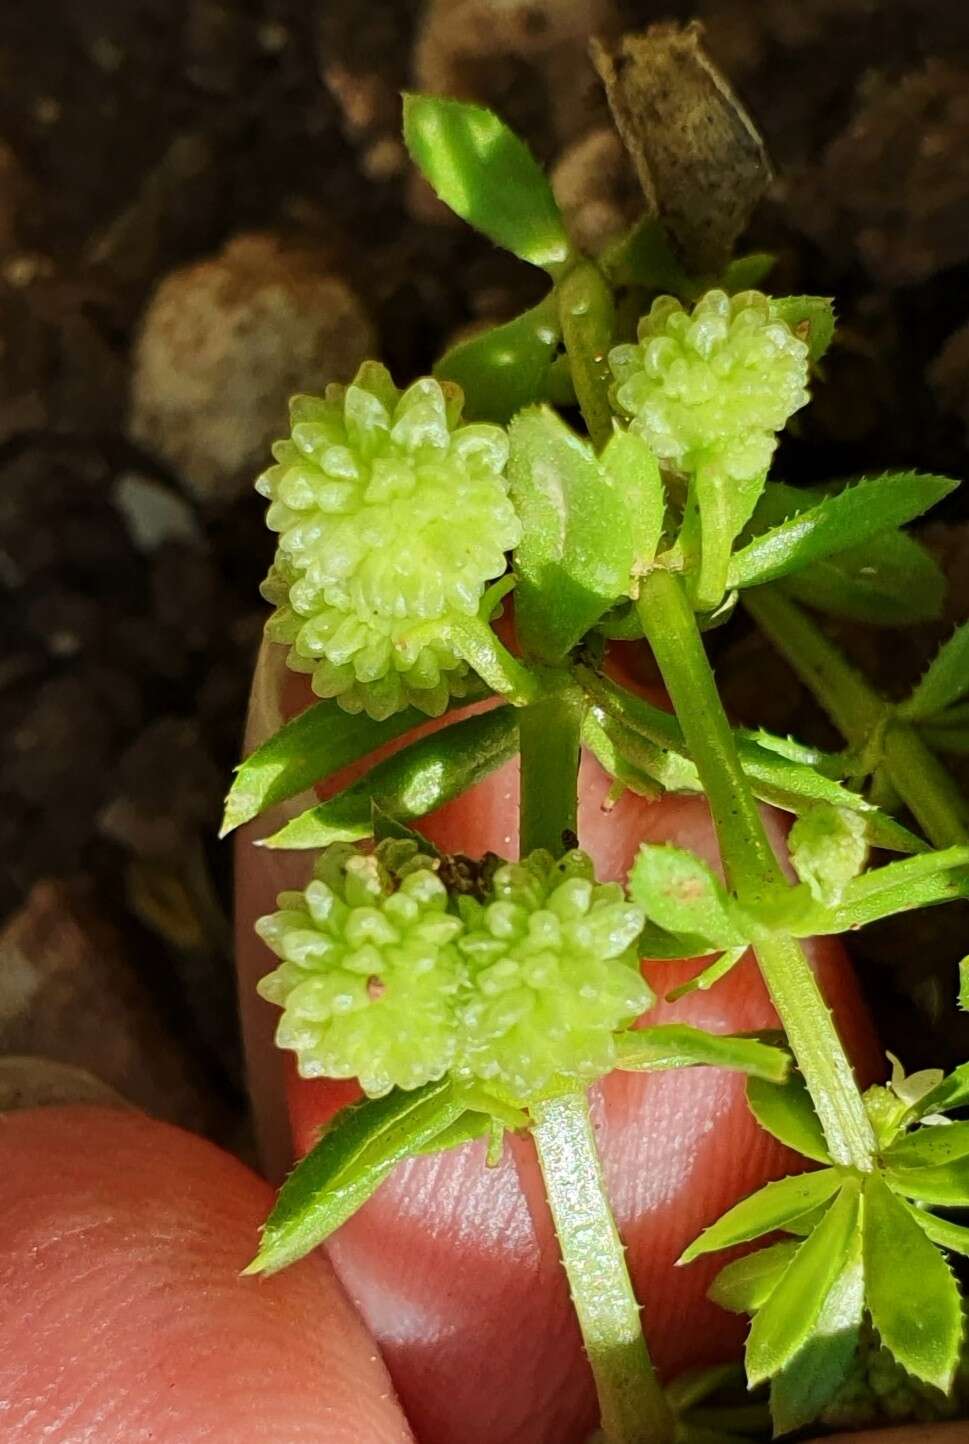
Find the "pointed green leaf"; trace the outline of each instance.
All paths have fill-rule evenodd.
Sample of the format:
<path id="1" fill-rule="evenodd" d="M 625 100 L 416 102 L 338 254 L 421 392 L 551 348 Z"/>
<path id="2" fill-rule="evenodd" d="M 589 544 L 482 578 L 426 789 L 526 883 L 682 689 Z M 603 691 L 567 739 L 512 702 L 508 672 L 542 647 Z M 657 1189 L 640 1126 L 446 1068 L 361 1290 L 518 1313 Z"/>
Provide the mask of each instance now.
<path id="1" fill-rule="evenodd" d="M 666 1001 L 673 1002 L 695 991 L 707 991 L 728 974 L 747 953 L 748 948 L 744 945 L 724 952 L 710 964 L 686 982 L 671 989 L 665 995 Z"/>
<path id="2" fill-rule="evenodd" d="M 603 270 L 615 286 L 641 288 L 652 291 L 669 293 L 684 299 L 696 299 L 704 288 L 701 283 L 687 274 L 672 247 L 662 223 L 650 216 L 640 221 L 628 232 L 607 247 L 600 259 Z"/>
<path id="3" fill-rule="evenodd" d="M 905 1169 L 931 1167 L 947 1164 L 969 1157 L 969 1122 L 954 1122 L 922 1127 L 901 1137 L 888 1148 L 883 1156 L 887 1167 Z"/>
<path id="4" fill-rule="evenodd" d="M 492 1119 L 486 1114 L 471 1110 L 466 1110 L 448 1127 L 414 1150 L 415 1155 L 428 1156 L 477 1140 L 488 1135 L 492 1125 Z"/>
<path id="5" fill-rule="evenodd" d="M 827 1296 L 811 1333 L 796 1355 L 771 1382 L 771 1412 L 775 1435 L 785 1434 L 814 1422 L 846 1381 L 857 1355 L 864 1309 L 864 1269 L 861 1231 L 857 1229 L 843 1267 Z"/>
<path id="6" fill-rule="evenodd" d="M 928 1238 L 936 1245 L 949 1251 L 965 1256 L 969 1256 L 969 1227 L 938 1216 L 907 1202 L 905 1205 Z"/>
<path id="7" fill-rule="evenodd" d="M 428 839 L 399 819 L 389 814 L 377 799 L 371 801 L 371 834 L 376 844 L 389 839 L 405 840 L 418 843 L 421 851 L 430 856 L 441 856 L 439 849 Z"/>
<path id="8" fill-rule="evenodd" d="M 969 1105 L 969 1063 L 964 1063 L 945 1076 L 937 1086 L 919 1100 L 919 1114 L 941 1113 Z"/>
<path id="9" fill-rule="evenodd" d="M 865 1179 L 864 1255 L 867 1305 L 882 1343 L 907 1372 L 946 1393 L 951 1386 L 959 1356 L 962 1333 L 962 1312 L 958 1289 L 948 1264 L 903 1203 L 893 1195 L 877 1172 Z"/>
<path id="10" fill-rule="evenodd" d="M 737 922 L 724 886 L 705 863 L 693 854 L 675 846 L 643 843 L 629 874 L 629 891 L 634 900 L 644 911 L 648 919 L 671 932 L 695 934 L 705 938 L 716 948 L 740 947 L 747 941 Z"/>
<path id="11" fill-rule="evenodd" d="M 514 756 L 518 749 L 517 720 L 514 707 L 500 706 L 428 734 L 375 765 L 367 774 L 324 802 L 296 817 L 264 842 L 272 848 L 318 848 L 336 841 L 354 841 L 371 836 L 374 801 L 393 818 L 404 820 L 420 817 L 458 796 Z"/>
<path id="12" fill-rule="evenodd" d="M 749 1081 L 747 1087 L 748 1104 L 761 1126 L 788 1147 L 820 1163 L 831 1163 L 823 1133 L 802 1075 L 792 1071 L 786 1081 L 779 1085 L 755 1079 Z"/>
<path id="13" fill-rule="evenodd" d="M 969 955 L 959 960 L 958 969 L 959 986 L 958 991 L 958 1006 L 961 1011 L 969 1011 Z"/>
<path id="14" fill-rule="evenodd" d="M 631 1029 L 618 1035 L 616 1041 L 616 1068 L 629 1071 L 648 1071 L 693 1066 L 709 1066 L 739 1071 L 759 1079 L 767 1079 L 774 1085 L 786 1078 L 790 1067 L 790 1056 L 784 1049 L 772 1046 L 754 1038 L 712 1033 L 683 1024 L 661 1024 L 650 1027 Z"/>
<path id="15" fill-rule="evenodd" d="M 604 769 L 631 789 L 648 796 L 663 790 L 678 792 L 702 792 L 702 787 L 694 764 L 681 754 L 644 738 L 602 708 L 594 705 L 587 710 L 583 726 L 583 742 L 593 750 Z M 648 780 L 643 788 L 636 785 L 637 774 Z"/>
<path id="16" fill-rule="evenodd" d="M 545 399 L 552 365 L 556 357 L 560 338 L 557 306 L 553 294 L 532 309 L 504 324 L 488 329 L 450 348 L 434 367 L 434 376 L 460 385 L 466 398 L 464 411 L 469 420 L 484 420 L 506 424 L 518 410 Z"/>
<path id="17" fill-rule="evenodd" d="M 908 1169 L 885 1162 L 885 1182 L 892 1190 L 906 1198 L 932 1206 L 962 1208 L 969 1207 L 969 1159 L 961 1158 L 945 1164 Z"/>
<path id="18" fill-rule="evenodd" d="M 939 650 L 909 698 L 899 708 L 900 714 L 910 720 L 919 721 L 932 718 L 969 692 L 969 622 L 965 622 L 953 633 Z"/>
<path id="19" fill-rule="evenodd" d="M 850 1269 L 859 1231 L 859 1192 L 856 1184 L 848 1183 L 843 1186 L 837 1197 L 809 1238 L 801 1245 L 782 1277 L 754 1318 L 748 1338 L 745 1357 L 748 1383 L 751 1388 L 778 1374 L 794 1357 L 814 1332 L 824 1305 L 835 1283 L 846 1268 Z"/>
<path id="20" fill-rule="evenodd" d="M 752 1314 L 763 1306 L 801 1246 L 800 1241 L 788 1240 L 761 1249 L 735 1260 L 724 1266 L 716 1276 L 708 1291 L 708 1297 L 721 1307 L 735 1313 Z"/>
<path id="21" fill-rule="evenodd" d="M 633 543 L 623 490 L 599 463 L 590 446 L 548 408 L 527 410 L 515 418 L 510 427 L 511 451 L 509 470 L 512 497 L 523 526 L 523 538 L 515 553 L 516 589 L 516 627 L 525 651 L 548 662 L 560 662 L 617 599 L 629 591 L 634 558 Z"/>
<path id="22" fill-rule="evenodd" d="M 841 901 L 846 885 L 863 870 L 868 851 L 864 816 L 858 812 L 821 803 L 804 812 L 794 823 L 788 836 L 788 846 L 792 864 L 798 876 L 809 888 L 813 896 L 823 903 L 837 903 Z"/>
<path id="23" fill-rule="evenodd" d="M 339 1112 L 315 1147 L 299 1162 L 282 1187 L 263 1231 L 259 1252 L 245 1273 L 273 1273 L 298 1260 L 326 1239 L 369 1198 L 398 1162 L 416 1153 L 451 1127 L 466 1109 L 448 1079 L 408 1092 L 395 1090 L 385 1097 L 356 1104 Z"/>
<path id="24" fill-rule="evenodd" d="M 847 884 L 841 903 L 806 921 L 806 926 L 821 932 L 843 932 L 901 912 L 969 896 L 969 846 L 959 845 L 906 858 L 871 870 Z"/>
<path id="25" fill-rule="evenodd" d="M 910 472 L 865 479 L 757 537 L 734 555 L 727 585 L 735 588 L 764 585 L 831 554 L 841 552 L 914 519 L 949 494 L 959 483 L 947 478 Z"/>
<path id="26" fill-rule="evenodd" d="M 634 560 L 634 571 L 643 570 L 653 562 L 663 531 L 666 499 L 658 463 L 645 440 L 639 434 L 626 430 L 616 430 L 602 453 L 600 461 L 617 486 L 623 499 L 631 535 Z"/>
<path id="27" fill-rule="evenodd" d="M 767 252 L 753 252 L 735 258 L 728 263 L 720 279 L 719 286 L 730 294 L 734 294 L 753 289 L 760 289 L 763 282 L 776 265 L 777 255 Z"/>
<path id="28" fill-rule="evenodd" d="M 236 775 L 226 801 L 222 836 L 269 808 L 306 789 L 426 721 L 424 716 L 411 707 L 383 721 L 346 713 L 332 701 L 320 701 L 283 726 L 236 768 Z"/>
<path id="29" fill-rule="evenodd" d="M 404 96 L 404 139 L 411 156 L 442 201 L 491 240 L 532 264 L 556 272 L 569 257 L 570 247 L 562 217 L 545 174 L 525 144 L 491 111 L 470 103 L 428 95 L 410 94 Z"/>
<path id="30" fill-rule="evenodd" d="M 790 1176 L 769 1184 L 735 1206 L 709 1227 L 684 1252 L 678 1262 L 684 1265 L 703 1255 L 749 1241 L 762 1235 L 784 1227 L 826 1202 L 841 1187 L 842 1177 L 835 1169 L 826 1169 Z"/>
<path id="31" fill-rule="evenodd" d="M 832 301 L 828 298 L 804 295 L 772 298 L 772 308 L 788 326 L 808 344 L 810 360 L 815 363 L 825 354 L 833 338 L 835 330 L 835 319 Z"/>
<path id="32" fill-rule="evenodd" d="M 815 562 L 801 572 L 792 573 L 776 584 L 788 595 L 819 611 L 884 627 L 908 624 L 933 619 L 941 613 L 947 583 L 938 562 L 917 540 L 902 531 L 890 530 Z M 767 482 L 745 539 L 763 532 L 816 505 L 844 489 L 844 483 L 818 487 L 796 487 L 778 482 Z"/>

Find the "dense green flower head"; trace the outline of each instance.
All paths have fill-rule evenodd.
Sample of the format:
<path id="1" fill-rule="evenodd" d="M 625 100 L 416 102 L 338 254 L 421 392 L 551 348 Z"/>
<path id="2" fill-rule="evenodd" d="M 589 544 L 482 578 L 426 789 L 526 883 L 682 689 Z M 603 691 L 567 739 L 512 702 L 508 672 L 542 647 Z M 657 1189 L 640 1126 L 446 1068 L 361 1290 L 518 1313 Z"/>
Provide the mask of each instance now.
<path id="1" fill-rule="evenodd" d="M 408 705 L 439 716 L 451 695 L 463 695 L 468 669 L 449 642 L 448 619 L 477 613 L 487 583 L 505 572 L 505 553 L 516 545 L 521 533 L 504 478 L 509 443 L 502 427 L 461 423 L 462 392 L 454 384 L 423 377 L 401 393 L 382 364 L 367 362 L 349 387 L 331 385 L 323 398 L 299 396 L 291 404 L 291 437 L 273 447 L 275 463 L 256 485 L 270 500 L 266 523 L 280 535 L 276 557 L 262 592 L 277 608 L 267 630 L 272 638 L 289 645 L 289 665 L 312 675 L 312 687 L 320 697 L 336 697 L 344 710 L 384 718 Z"/>
<path id="2" fill-rule="evenodd" d="M 261 995 L 284 1009 L 277 1031 L 277 1044 L 296 1053 L 300 1073 L 306 1077 L 358 1078 L 366 1094 L 380 1096 L 395 1086 L 411 1089 L 442 1076 L 452 1064 L 456 1045 L 454 998 L 466 970 L 454 940 L 462 930 L 461 920 L 447 911 L 448 897 L 433 860 L 419 853 L 414 843 L 389 841 L 367 856 L 339 843 L 324 852 L 315 866 L 313 879 L 302 892 L 283 893 L 278 899 L 279 911 L 258 921 L 257 931 L 282 962 L 258 984 Z"/>
<path id="3" fill-rule="evenodd" d="M 793 413 L 808 402 L 808 346 L 781 317 L 768 296 L 752 291 L 730 296 L 719 290 L 710 290 L 688 311 L 672 296 L 659 296 L 639 323 L 637 343 L 619 345 L 610 352 L 609 362 L 615 381 L 612 394 L 616 409 L 630 418 L 630 428 L 644 436 L 656 456 L 671 470 L 689 474 L 706 462 L 716 462 L 734 479 L 747 482 L 767 473 L 779 433 Z"/>
<path id="4" fill-rule="evenodd" d="M 641 910 L 628 902 L 619 884 L 597 884 L 589 857 L 576 850 L 557 863 L 548 852 L 536 851 L 521 862 L 505 864 L 496 871 L 485 899 L 460 899 L 466 930 L 457 942 L 470 970 L 460 1009 L 462 1041 L 455 1069 L 457 1076 L 492 1083 L 524 1103 L 534 1098 L 561 1076 L 590 1081 L 607 1073 L 615 1061 L 614 1031 L 625 1026 L 649 1006 L 652 996 L 642 977 L 636 945 L 644 920 Z"/>

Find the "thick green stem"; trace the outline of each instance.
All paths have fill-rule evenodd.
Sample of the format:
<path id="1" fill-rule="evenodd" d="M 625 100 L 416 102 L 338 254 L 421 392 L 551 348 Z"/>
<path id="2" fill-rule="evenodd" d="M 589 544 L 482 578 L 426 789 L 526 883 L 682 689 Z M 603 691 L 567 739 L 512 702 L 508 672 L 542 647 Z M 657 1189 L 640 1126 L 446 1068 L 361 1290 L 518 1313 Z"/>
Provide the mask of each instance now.
<path id="1" fill-rule="evenodd" d="M 645 579 L 639 603 L 640 615 L 708 798 L 729 883 L 753 918 L 768 918 L 780 888 L 787 885 L 769 843 L 758 809 L 737 755 L 736 746 L 682 581 L 670 573 L 658 570 Z M 812 971 L 798 941 L 766 926 L 759 928 L 753 942 L 764 979 L 807 1084 L 832 1155 L 837 1162 L 869 1170 L 875 1143 L 851 1066 Z"/>
<path id="2" fill-rule="evenodd" d="M 925 743 L 914 724 L 901 720 L 815 623 L 799 607 L 772 588 L 766 586 L 743 594 L 746 609 L 818 700 L 849 742 L 860 750 L 875 739 L 888 780 L 935 847 L 944 847 L 969 841 L 969 808 L 957 782 Z"/>
<path id="3" fill-rule="evenodd" d="M 593 262 L 583 261 L 570 270 L 558 284 L 559 316 L 575 393 L 593 445 L 598 452 L 612 436 L 613 414 L 608 394 L 611 377 L 608 364 L 608 350 L 612 343 L 615 320 L 612 293 L 600 270 Z"/>
<path id="4" fill-rule="evenodd" d="M 576 835 L 577 821 L 577 783 L 583 703 L 582 693 L 567 677 L 549 673 L 540 698 L 522 709 L 518 718 L 521 757 L 520 846 L 522 855 L 542 846 L 558 857 L 569 845 L 568 834 Z"/>
<path id="5" fill-rule="evenodd" d="M 572 1296 L 597 1389 L 603 1431 L 608 1444 L 672 1444 L 675 1423 L 651 1364 L 621 1244 L 607 1199 L 585 1095 L 575 1092 L 533 1107 L 533 1135 Z"/>

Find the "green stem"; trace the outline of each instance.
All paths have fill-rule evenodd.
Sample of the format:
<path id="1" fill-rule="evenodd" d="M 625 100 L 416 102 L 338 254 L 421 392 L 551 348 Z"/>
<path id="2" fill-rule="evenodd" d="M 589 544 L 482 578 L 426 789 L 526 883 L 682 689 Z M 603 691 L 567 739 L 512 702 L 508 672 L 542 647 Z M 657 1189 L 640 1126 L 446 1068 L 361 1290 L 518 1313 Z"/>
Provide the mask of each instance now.
<path id="1" fill-rule="evenodd" d="M 550 672 L 539 699 L 522 709 L 518 717 L 521 761 L 520 849 L 523 856 L 537 848 L 546 848 L 558 857 L 568 846 L 567 836 L 577 831 L 577 784 L 583 704 L 582 694 L 565 673 L 562 677 Z"/>
<path id="2" fill-rule="evenodd" d="M 571 269 L 558 284 L 559 316 L 575 393 L 593 445 L 598 452 L 610 438 L 613 430 L 613 415 L 608 393 L 611 376 L 608 364 L 608 352 L 612 343 L 615 320 L 612 293 L 600 270 L 591 262 L 584 260 Z"/>
<path id="3" fill-rule="evenodd" d="M 795 604 L 774 588 L 762 587 L 743 592 L 743 603 L 747 611 L 819 702 L 849 743 L 862 746 L 885 720 L 887 706 L 859 671 L 853 667 L 824 633 Z"/>
<path id="4" fill-rule="evenodd" d="M 729 884 L 753 917 L 768 917 L 779 890 L 787 885 L 768 840 L 756 803 L 740 764 L 734 740 L 682 581 L 670 573 L 658 569 L 645 578 L 639 603 L 640 616 L 708 798 Z M 817 982 L 797 940 L 761 926 L 752 940 L 762 974 L 808 1087 L 835 1161 L 870 1170 L 874 1140 L 852 1069 Z"/>
<path id="5" fill-rule="evenodd" d="M 606 1195 L 586 1098 L 583 1093 L 573 1093 L 533 1106 L 533 1135 L 573 1299 L 598 1394 L 602 1427 L 608 1444 L 672 1444 L 675 1423 L 651 1364 L 621 1244 Z"/>
<path id="6" fill-rule="evenodd" d="M 969 841 L 969 808 L 958 784 L 921 737 L 915 726 L 893 715 L 892 710 L 816 624 L 798 606 L 772 588 L 764 587 L 744 593 L 744 606 L 853 746 L 862 748 L 874 738 L 878 740 L 882 763 L 892 786 L 936 848 Z"/>
<path id="7" fill-rule="evenodd" d="M 912 724 L 893 721 L 886 730 L 883 745 L 885 767 L 895 789 L 934 846 L 938 848 L 969 842 L 969 807 L 956 781 L 924 741 Z"/>

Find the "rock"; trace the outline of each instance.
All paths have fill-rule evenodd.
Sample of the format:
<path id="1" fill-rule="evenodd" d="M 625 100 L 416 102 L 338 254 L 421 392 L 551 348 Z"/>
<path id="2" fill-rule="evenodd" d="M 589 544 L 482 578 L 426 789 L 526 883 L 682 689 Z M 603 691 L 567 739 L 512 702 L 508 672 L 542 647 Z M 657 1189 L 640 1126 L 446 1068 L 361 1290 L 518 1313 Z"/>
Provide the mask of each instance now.
<path id="1" fill-rule="evenodd" d="M 201 529 L 192 511 L 183 498 L 171 489 L 135 471 L 126 471 L 119 476 L 114 486 L 114 499 L 126 522 L 132 541 L 139 551 L 153 554 L 166 541 L 181 541 L 193 547 L 202 541 Z"/>
<path id="2" fill-rule="evenodd" d="M 167 1031 L 157 1007 L 124 958 L 118 936 L 94 910 L 91 901 L 58 883 L 45 881 L 36 884 L 21 909 L 10 919 L 0 936 L 0 1055 L 35 1055 L 88 1072 L 133 1103 L 159 1117 L 199 1131 L 209 1131 L 219 1122 L 217 1105 L 203 1091 L 189 1059 Z"/>
<path id="3" fill-rule="evenodd" d="M 88 1071 L 44 1058 L 29 1056 L 0 1057 L 0 1111 L 13 1111 L 22 1109 L 70 1104 L 92 1104 L 125 1108 L 131 1107 L 118 1093 Z"/>
<path id="4" fill-rule="evenodd" d="M 613 129 L 602 127 L 592 131 L 569 147 L 560 158 L 552 173 L 553 190 L 567 221 L 571 236 L 581 249 L 595 253 L 636 221 L 643 209 L 643 197 L 620 139 Z"/>
<path id="5" fill-rule="evenodd" d="M 376 350 L 374 331 L 364 307 L 343 279 L 327 272 L 313 251 L 289 248 L 273 236 L 252 234 L 238 237 L 216 258 L 172 272 L 158 287 L 144 315 L 136 345 L 129 430 L 132 438 L 169 465 L 196 499 L 212 506 L 224 505 L 246 490 L 267 461 L 269 444 L 287 430 L 286 404 L 290 395 L 301 390 L 321 390 L 329 381 L 347 381 L 362 361 Z"/>

